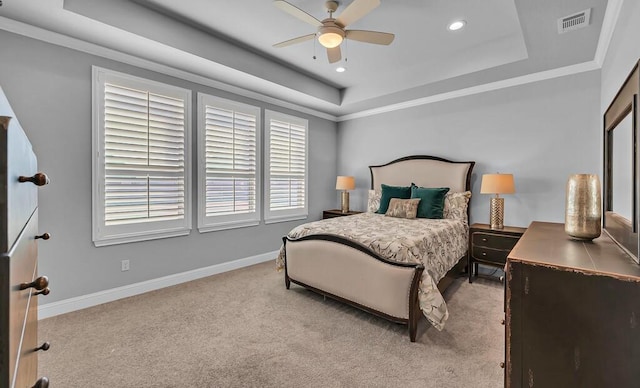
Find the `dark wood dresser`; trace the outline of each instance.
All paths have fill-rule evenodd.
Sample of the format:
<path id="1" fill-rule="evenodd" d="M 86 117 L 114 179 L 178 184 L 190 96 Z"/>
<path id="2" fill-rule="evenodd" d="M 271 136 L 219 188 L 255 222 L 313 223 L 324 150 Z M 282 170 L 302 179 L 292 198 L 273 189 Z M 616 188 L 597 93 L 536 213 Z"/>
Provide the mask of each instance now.
<path id="1" fill-rule="evenodd" d="M 39 350 L 48 350 L 49 344 L 37 344 L 37 317 L 38 295 L 45 295 L 49 293 L 47 277 L 38 277 L 37 270 L 38 239 L 49 239 L 49 234 L 40 234 L 38 228 L 38 186 L 48 183 L 46 175 L 37 173 L 37 162 L 30 143 L 12 112 L 4 95 L 0 88 L 0 343 L 0 387 L 17 388 L 48 387 L 47 377 L 37 378 L 37 355 Z"/>
<path id="2" fill-rule="evenodd" d="M 604 235 L 590 242 L 572 241 L 564 232 L 564 224 L 533 222 L 508 256 L 506 270 L 507 289 L 506 296 L 506 360 L 505 387 L 615 387 L 640 387 L 640 267 L 608 237 Z"/>

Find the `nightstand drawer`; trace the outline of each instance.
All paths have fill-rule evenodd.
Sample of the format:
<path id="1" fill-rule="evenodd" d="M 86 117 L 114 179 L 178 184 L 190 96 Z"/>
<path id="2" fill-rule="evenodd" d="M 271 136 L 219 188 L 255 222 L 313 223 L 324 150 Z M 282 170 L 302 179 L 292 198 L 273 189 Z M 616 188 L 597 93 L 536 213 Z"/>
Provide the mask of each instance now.
<path id="1" fill-rule="evenodd" d="M 489 224 L 485 224 L 475 223 L 470 226 L 469 233 L 468 265 L 469 281 L 471 284 L 474 273 L 477 277 L 479 267 L 478 263 L 502 268 L 505 264 L 508 256 L 526 230 L 525 228 L 506 226 L 502 229 L 491 229 Z"/>
<path id="2" fill-rule="evenodd" d="M 515 245 L 518 241 L 520 237 L 518 236 L 510 236 L 479 232 L 475 232 L 472 236 L 472 243 L 474 246 L 489 247 L 496 250 L 503 250 L 510 251 Z"/>
<path id="3" fill-rule="evenodd" d="M 510 250 L 493 249 L 479 246 L 473 246 L 472 253 L 473 258 L 480 261 L 487 261 L 504 265 L 507 257 L 510 252 Z"/>

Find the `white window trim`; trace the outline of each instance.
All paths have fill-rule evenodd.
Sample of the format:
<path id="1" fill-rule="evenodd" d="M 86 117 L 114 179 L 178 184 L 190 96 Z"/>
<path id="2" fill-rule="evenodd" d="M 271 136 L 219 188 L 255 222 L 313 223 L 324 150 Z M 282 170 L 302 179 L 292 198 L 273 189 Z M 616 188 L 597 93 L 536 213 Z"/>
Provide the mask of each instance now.
<path id="1" fill-rule="evenodd" d="M 200 233 L 260 225 L 261 219 L 262 188 L 261 190 L 262 155 L 261 150 L 262 146 L 261 137 L 262 128 L 261 115 L 262 108 L 198 92 L 198 108 L 197 112 L 198 128 L 197 140 L 198 148 L 198 229 Z M 206 217 L 206 120 L 205 116 L 207 104 L 221 108 L 255 114 L 256 120 L 256 211 L 250 213 Z"/>
<path id="2" fill-rule="evenodd" d="M 191 164 L 191 106 L 192 94 L 190 90 L 169 85 L 94 66 L 92 66 L 92 208 L 92 238 L 96 247 L 179 236 L 188 235 L 192 227 Z M 152 87 L 154 91 L 171 95 L 179 94 L 185 100 L 185 131 L 184 135 L 185 157 L 184 177 L 185 187 L 184 218 L 180 220 L 151 222 L 137 225 L 145 225 L 150 227 L 146 230 L 141 231 L 139 227 L 128 225 L 112 226 L 106 227 L 104 219 L 104 193 L 102 189 L 104 185 L 105 175 L 104 148 L 104 104 L 102 103 L 104 94 L 104 84 L 108 81 L 132 87 L 138 85 L 142 89 Z"/>
<path id="3" fill-rule="evenodd" d="M 265 134 L 264 149 L 265 155 L 264 178 L 264 214 L 265 224 L 270 224 L 289 221 L 308 219 L 308 208 L 309 188 L 308 184 L 309 176 L 309 129 L 308 120 L 278 112 L 265 109 L 265 115 L 264 122 Z M 305 128 L 305 191 L 304 208 L 289 210 L 283 210 L 271 211 L 270 208 L 270 149 L 270 135 L 271 127 L 270 123 L 272 119 L 302 126 Z"/>

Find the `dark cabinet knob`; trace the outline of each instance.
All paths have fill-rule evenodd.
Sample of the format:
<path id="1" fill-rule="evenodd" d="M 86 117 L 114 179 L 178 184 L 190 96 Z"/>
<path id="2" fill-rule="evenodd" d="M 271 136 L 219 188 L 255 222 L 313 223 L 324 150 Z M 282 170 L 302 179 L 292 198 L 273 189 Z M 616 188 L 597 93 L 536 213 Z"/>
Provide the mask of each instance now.
<path id="1" fill-rule="evenodd" d="M 35 292 L 34 295 L 41 295 L 45 296 L 49 294 L 50 293 L 50 289 L 47 287 L 42 290 Z"/>
<path id="2" fill-rule="evenodd" d="M 35 384 L 32 388 L 48 388 L 49 386 L 49 381 L 47 377 L 41 377 Z"/>
<path id="3" fill-rule="evenodd" d="M 37 235 L 36 234 L 35 239 L 39 239 L 48 240 L 51 238 L 51 235 L 47 232 L 41 235 Z"/>
<path id="4" fill-rule="evenodd" d="M 487 238 L 482 238 L 482 240 L 481 238 L 482 242 L 487 242 L 488 241 Z"/>
<path id="5" fill-rule="evenodd" d="M 504 362 L 500 362 L 500 368 L 504 368 L 503 369 L 505 368 L 505 363 Z"/>
<path id="6" fill-rule="evenodd" d="M 19 176 L 18 180 L 20 181 L 18 182 L 30 182 L 36 185 L 37 186 L 42 186 L 47 184 L 50 182 L 49 179 L 46 174 L 38 172 L 39 173 L 37 173 L 31 177 Z"/>
<path id="7" fill-rule="evenodd" d="M 34 349 L 34 351 L 48 351 L 50 347 L 50 343 L 47 341 L 48 342 L 44 342 L 40 347 Z"/>
<path id="8" fill-rule="evenodd" d="M 29 283 L 24 283 L 20 284 L 20 290 L 24 290 L 29 288 L 33 288 L 37 290 L 42 290 L 48 287 L 49 283 L 47 276 L 40 276 L 33 281 Z"/>
<path id="9" fill-rule="evenodd" d="M 502 319 L 501 321 L 501 325 L 505 325 L 505 319 Z"/>

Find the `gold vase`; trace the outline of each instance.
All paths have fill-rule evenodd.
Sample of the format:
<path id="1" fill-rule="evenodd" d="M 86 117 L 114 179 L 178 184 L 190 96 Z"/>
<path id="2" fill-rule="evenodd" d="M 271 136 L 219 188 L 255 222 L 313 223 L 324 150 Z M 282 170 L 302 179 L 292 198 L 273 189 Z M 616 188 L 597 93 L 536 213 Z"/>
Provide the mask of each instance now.
<path id="1" fill-rule="evenodd" d="M 601 220 L 602 216 L 601 205 L 601 193 L 600 182 L 598 176 L 594 174 L 574 174 L 569 177 L 566 187 L 566 202 L 565 225 L 565 231 L 571 238 L 579 240 L 591 240 L 600 236 L 601 232 Z"/>

